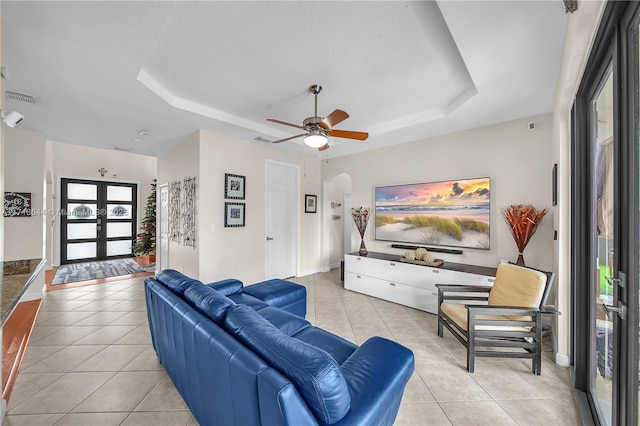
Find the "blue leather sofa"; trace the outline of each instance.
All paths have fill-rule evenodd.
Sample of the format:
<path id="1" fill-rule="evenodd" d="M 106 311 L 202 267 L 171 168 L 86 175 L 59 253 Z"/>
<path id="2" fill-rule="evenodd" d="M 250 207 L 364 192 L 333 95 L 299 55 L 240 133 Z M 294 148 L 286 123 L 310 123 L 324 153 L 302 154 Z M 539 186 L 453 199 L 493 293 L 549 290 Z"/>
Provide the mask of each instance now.
<path id="1" fill-rule="evenodd" d="M 388 339 L 374 336 L 359 346 L 311 324 L 303 318 L 306 310 L 301 308 L 300 295 L 304 295 L 306 307 L 306 288 L 282 279 L 246 286 L 236 279 L 205 284 L 172 270 L 163 270 L 155 278 L 145 279 L 145 292 L 152 342 L 159 359 L 197 420 L 202 426 L 215 425 L 391 425 L 395 420 L 405 387 L 414 370 L 414 356 L 410 350 Z"/>

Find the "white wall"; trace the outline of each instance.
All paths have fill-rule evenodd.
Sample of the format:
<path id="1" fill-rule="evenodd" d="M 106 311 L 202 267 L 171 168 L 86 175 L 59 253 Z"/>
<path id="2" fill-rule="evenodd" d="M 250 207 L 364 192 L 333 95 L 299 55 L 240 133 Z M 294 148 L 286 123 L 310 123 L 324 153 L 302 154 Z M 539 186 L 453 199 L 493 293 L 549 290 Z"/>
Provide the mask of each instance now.
<path id="1" fill-rule="evenodd" d="M 321 266 L 321 214 L 305 214 L 302 203 L 305 194 L 318 194 L 318 206 L 323 206 L 320 191 L 320 160 L 282 151 L 273 147 L 221 136 L 207 131 L 200 131 L 200 167 L 198 211 L 199 216 L 200 280 L 211 281 L 231 277 L 235 277 L 248 284 L 265 279 L 265 194 L 265 160 L 271 160 L 300 166 L 300 208 L 299 275 L 302 276 L 318 272 Z M 225 172 L 246 176 L 246 226 L 239 228 L 224 228 L 224 176 Z"/>
<path id="2" fill-rule="evenodd" d="M 202 187 L 200 176 L 200 151 L 199 132 L 195 132 L 185 140 L 163 155 L 158 160 L 157 166 L 158 186 L 175 181 L 182 181 L 187 177 L 196 177 L 196 190 L 198 194 L 196 201 L 198 218 L 208 214 L 202 210 L 200 191 Z M 201 244 L 201 240 L 198 234 L 196 241 L 197 247 L 184 246 L 181 242 L 169 242 L 169 268 L 180 271 L 191 277 L 198 277 L 200 272 L 199 256 Z M 160 251 L 156 251 L 156 262 L 159 262 Z M 161 220 L 156 220 L 158 227 Z M 158 229 L 155 235 L 160 235 Z M 158 214 L 161 209 L 157 209 Z M 201 228 L 196 231 L 201 232 Z"/>
<path id="3" fill-rule="evenodd" d="M 327 247 L 326 252 L 322 251 L 328 258 L 329 264 L 332 268 L 337 267 L 344 258 L 343 237 L 343 228 L 344 221 L 353 221 L 352 217 L 343 215 L 343 198 L 345 193 L 351 193 L 352 181 L 350 174 L 342 173 L 334 177 L 330 180 L 323 183 L 323 196 L 324 200 L 323 207 L 323 223 L 324 227 L 323 236 L 323 247 Z M 340 206 L 331 208 L 331 202 L 340 204 Z M 333 219 L 332 216 L 340 216 L 340 219 Z"/>
<path id="4" fill-rule="evenodd" d="M 45 139 L 43 135 L 25 130 L 6 128 L 5 133 L 5 168 L 4 172 L 5 186 L 5 191 L 31 193 L 32 210 L 35 214 L 30 217 L 5 218 L 4 245 L 4 260 L 13 260 L 37 258 L 44 258 L 44 240 L 43 231 L 44 215 L 42 214 L 44 205 L 44 187 Z"/>
<path id="5" fill-rule="evenodd" d="M 13 260 L 43 258 L 45 254 L 45 245 L 44 226 L 46 218 L 44 214 L 45 196 L 45 140 L 43 135 L 29 131 L 6 127 L 4 133 L 4 191 L 31 193 L 31 200 L 33 213 L 31 217 L 21 217 L 5 218 L 5 224 L 3 244 L 4 248 L 4 255 L 3 260 Z M 44 274 L 40 273 L 23 295 L 23 300 L 41 298 L 44 284 Z"/>
<path id="6" fill-rule="evenodd" d="M 495 267 L 503 259 L 515 261 L 517 257 L 517 249 L 507 225 L 501 215 L 500 208 L 515 203 L 530 203 L 538 207 L 551 207 L 551 114 L 546 114 L 442 136 L 373 151 L 322 161 L 322 176 L 325 183 L 341 173 L 346 173 L 352 177 L 352 207 L 374 207 L 374 188 L 378 186 L 483 177 L 491 177 L 491 220 L 490 250 L 464 249 L 464 255 L 450 255 L 438 253 L 437 257 L 453 262 Z M 552 266 L 552 222 L 550 218 L 541 225 L 524 252 L 525 262 L 530 266 L 549 270 Z M 365 232 L 365 243 L 369 251 L 403 254 L 404 250 L 392 249 L 389 242 L 374 240 L 373 217 Z M 360 239 L 354 227 L 352 243 L 353 251 L 359 248 Z M 527 130 L 530 121 L 535 121 L 535 131 Z"/>
<path id="7" fill-rule="evenodd" d="M 571 287 L 571 194 L 570 190 L 571 180 L 571 110 L 588 58 L 606 2 L 601 1 L 580 2 L 577 12 L 568 15 L 567 28 L 565 36 L 563 55 L 554 107 L 552 133 L 552 162 L 559 164 L 558 181 L 558 206 L 554 210 L 553 223 L 558 232 L 558 240 L 554 245 L 554 268 L 557 272 L 556 287 L 557 308 L 563 313 L 554 320 L 557 338 L 556 362 L 567 367 L 570 363 L 572 310 Z"/>
<path id="8" fill-rule="evenodd" d="M 5 158 L 4 143 L 5 137 L 4 133 L 5 126 L 0 122 L 0 194 L 4 195 L 4 168 Z M 0 67 L 4 66 L 3 51 L 3 43 L 2 30 L 3 24 L 0 13 Z M 4 214 L 0 218 L 0 241 L 4 241 Z M 5 79 L 0 76 L 0 93 L 4 93 L 5 87 Z M 0 96 L 0 110 L 4 110 L 6 101 L 4 96 Z M 0 260 L 4 260 L 4 245 L 3 242 L 0 246 Z M 0 407 L 0 421 L 1 423 L 3 413 Z"/>
<path id="9" fill-rule="evenodd" d="M 51 142 L 53 159 L 51 163 L 54 167 L 55 177 L 54 188 L 55 194 L 59 194 L 61 177 L 136 183 L 138 187 L 138 200 L 137 215 L 138 224 L 143 215 L 152 180 L 156 177 L 158 158 L 112 150 L 55 142 Z M 54 264 L 59 266 L 59 217 L 56 216 L 54 255 Z M 101 168 L 105 168 L 108 172 L 103 178 L 98 171 Z M 60 208 L 59 197 L 56 197 L 56 209 Z"/>

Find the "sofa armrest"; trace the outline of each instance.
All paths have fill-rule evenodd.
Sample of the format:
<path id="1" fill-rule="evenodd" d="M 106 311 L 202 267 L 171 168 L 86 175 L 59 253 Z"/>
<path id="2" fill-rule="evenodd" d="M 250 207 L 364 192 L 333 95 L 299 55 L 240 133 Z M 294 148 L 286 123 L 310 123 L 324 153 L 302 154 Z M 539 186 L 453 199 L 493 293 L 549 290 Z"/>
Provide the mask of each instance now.
<path id="1" fill-rule="evenodd" d="M 395 342 L 381 337 L 375 336 L 363 343 L 341 366 L 342 371 L 349 387 L 352 400 L 350 412 L 336 425 L 345 424 L 384 424 L 391 425 L 395 420 L 406 384 L 414 372 L 414 355 L 411 350 Z"/>
<path id="2" fill-rule="evenodd" d="M 207 284 L 206 285 L 213 288 L 221 293 L 226 296 L 239 293 L 243 291 L 243 283 L 236 279 L 226 279 L 224 280 L 218 281 Z"/>

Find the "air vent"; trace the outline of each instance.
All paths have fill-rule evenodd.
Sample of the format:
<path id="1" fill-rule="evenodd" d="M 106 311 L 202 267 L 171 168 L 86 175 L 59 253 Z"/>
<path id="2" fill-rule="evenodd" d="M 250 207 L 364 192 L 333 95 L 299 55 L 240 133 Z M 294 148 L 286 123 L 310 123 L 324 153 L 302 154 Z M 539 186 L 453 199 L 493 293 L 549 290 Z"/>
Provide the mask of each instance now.
<path id="1" fill-rule="evenodd" d="M 114 146 L 114 150 L 122 151 L 127 152 L 129 152 L 133 150 L 133 148 L 124 147 Z"/>
<path id="2" fill-rule="evenodd" d="M 260 137 L 259 135 L 258 137 L 254 138 L 254 140 L 259 142 L 266 143 L 270 143 L 273 141 Z"/>
<path id="3" fill-rule="evenodd" d="M 5 95 L 6 99 L 14 101 L 28 103 L 36 105 L 39 104 L 39 99 L 35 96 L 23 93 L 7 90 L 5 90 Z"/>

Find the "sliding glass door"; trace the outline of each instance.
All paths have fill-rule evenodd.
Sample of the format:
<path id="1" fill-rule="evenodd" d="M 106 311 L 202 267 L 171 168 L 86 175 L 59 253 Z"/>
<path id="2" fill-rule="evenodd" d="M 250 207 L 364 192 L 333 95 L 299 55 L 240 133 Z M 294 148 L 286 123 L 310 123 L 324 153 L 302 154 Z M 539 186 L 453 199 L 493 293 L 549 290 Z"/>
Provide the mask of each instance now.
<path id="1" fill-rule="evenodd" d="M 639 221 L 640 217 L 640 165 L 638 158 L 640 135 L 640 55 L 638 2 L 610 2 L 606 8 L 574 106 L 572 204 L 572 259 L 574 306 L 574 376 L 576 389 L 585 395 L 592 417 L 598 425 L 638 425 L 638 374 L 639 366 L 638 287 L 640 283 Z"/>
<path id="2" fill-rule="evenodd" d="M 619 333 L 613 331 L 619 327 L 616 312 L 619 301 L 613 294 L 620 291 L 614 278 L 617 265 L 616 228 L 617 204 L 614 200 L 616 194 L 615 185 L 616 165 L 614 159 L 613 125 L 614 121 L 613 76 L 611 64 L 609 62 L 602 80 L 590 104 L 591 108 L 592 137 L 590 143 L 591 156 L 593 160 L 593 178 L 591 184 L 595 191 L 593 208 L 592 232 L 594 252 L 591 258 L 591 269 L 595 272 L 592 284 L 592 305 L 596 307 L 591 330 L 591 340 L 596 343 L 592 347 L 590 371 L 591 379 L 591 392 L 595 400 L 600 417 L 605 424 L 612 424 L 613 382 L 614 364 L 618 354 L 613 354 L 618 346 L 614 344 L 615 336 Z"/>

